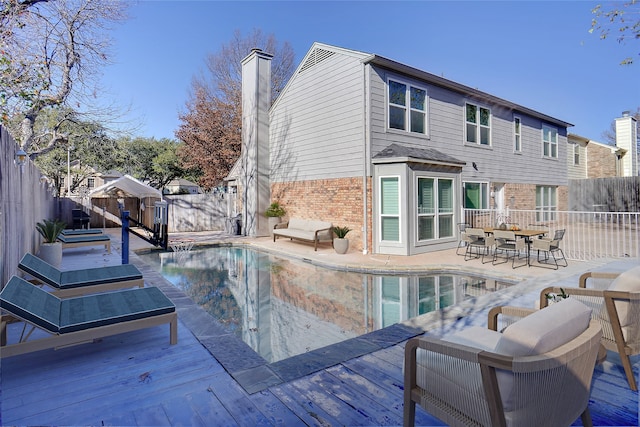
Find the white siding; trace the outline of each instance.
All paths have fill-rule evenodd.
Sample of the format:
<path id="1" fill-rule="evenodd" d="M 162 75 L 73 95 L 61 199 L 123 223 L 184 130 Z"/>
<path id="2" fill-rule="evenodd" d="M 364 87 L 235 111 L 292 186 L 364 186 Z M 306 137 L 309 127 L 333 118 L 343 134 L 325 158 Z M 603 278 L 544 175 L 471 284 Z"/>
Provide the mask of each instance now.
<path id="1" fill-rule="evenodd" d="M 546 185 L 568 185 L 566 168 L 567 148 L 566 128 L 558 128 L 558 159 L 542 158 L 542 121 L 519 111 L 515 112 L 522 119 L 522 151 L 514 154 L 513 145 L 513 110 L 476 99 L 469 99 L 465 95 L 437 86 L 372 67 L 370 75 L 371 87 L 371 157 L 393 142 L 419 148 L 433 148 L 468 163 L 463 169 L 462 179 L 465 180 Z M 428 104 L 428 137 L 402 132 L 390 131 L 386 130 L 386 82 L 389 77 L 399 78 L 427 88 Z M 464 144 L 465 114 L 465 105 L 466 101 L 491 109 L 491 147 Z M 472 166 L 473 161 L 478 166 L 477 172 Z"/>
<path id="2" fill-rule="evenodd" d="M 337 53 L 293 76 L 289 85 L 271 111 L 270 143 L 271 147 L 271 182 L 300 181 L 305 180 L 362 176 L 364 165 L 364 103 L 363 98 L 364 86 L 362 66 L 358 57 Z"/>

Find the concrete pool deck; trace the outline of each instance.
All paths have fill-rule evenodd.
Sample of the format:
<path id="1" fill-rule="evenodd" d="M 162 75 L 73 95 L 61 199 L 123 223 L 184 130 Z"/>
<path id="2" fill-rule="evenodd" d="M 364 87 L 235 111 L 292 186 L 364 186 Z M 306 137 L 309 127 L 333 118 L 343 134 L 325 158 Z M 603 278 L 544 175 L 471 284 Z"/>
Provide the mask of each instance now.
<path id="1" fill-rule="evenodd" d="M 269 366 L 244 344 L 213 322 L 211 317 L 132 253 L 129 260 L 140 267 L 148 285 L 159 286 L 177 305 L 180 322 L 180 336 L 178 346 L 166 346 L 166 331 L 162 328 L 106 339 L 100 343 L 50 352 L 39 352 L 19 358 L 3 359 L 0 424 L 114 425 L 396 425 L 402 422 L 402 350 L 405 339 L 428 329 L 435 334 L 444 334 L 472 324 L 485 325 L 488 306 L 507 304 L 531 306 L 538 290 L 548 283 L 575 284 L 576 276 L 587 270 L 620 271 L 638 263 L 638 259 L 612 260 L 584 263 L 569 262 L 569 267 L 557 271 L 531 267 L 512 270 L 510 265 L 493 266 L 476 260 L 466 262 L 452 250 L 410 257 L 390 257 L 353 252 L 338 256 L 329 245 L 314 252 L 312 246 L 281 239 L 274 243 L 270 238 L 250 239 L 215 233 L 172 233 L 172 240 L 190 239 L 199 244 L 241 243 L 284 255 L 309 260 L 318 264 L 351 269 L 431 271 L 445 270 L 485 274 L 522 282 L 496 295 L 470 302 L 431 316 L 427 315 L 348 345 L 321 352 L 304 360 L 289 360 L 279 366 Z M 609 354 L 612 362 L 607 362 L 596 377 L 591 409 L 596 425 L 638 425 L 637 394 L 627 389 L 624 377 L 616 368 L 615 355 Z M 105 254 L 101 247 L 64 250 L 63 270 L 120 264 L 120 231 L 106 230 L 113 237 L 112 254 Z M 149 244 L 132 236 L 130 246 L 131 251 L 151 249 Z M 442 425 L 422 411 L 418 416 L 419 425 Z M 367 383 L 365 394 L 352 385 Z"/>

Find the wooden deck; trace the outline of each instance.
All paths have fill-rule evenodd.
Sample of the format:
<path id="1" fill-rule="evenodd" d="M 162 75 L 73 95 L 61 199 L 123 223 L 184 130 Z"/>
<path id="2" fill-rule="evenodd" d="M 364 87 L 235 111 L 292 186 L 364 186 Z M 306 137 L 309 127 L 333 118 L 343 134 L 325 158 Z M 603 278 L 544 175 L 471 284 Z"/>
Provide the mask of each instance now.
<path id="1" fill-rule="evenodd" d="M 0 425 L 39 425 L 214 426 L 234 426 L 311 425 L 315 426 L 402 425 L 402 384 L 403 342 L 344 360 L 318 371 L 250 393 L 235 378 L 242 377 L 243 371 L 229 372 L 229 362 L 220 363 L 212 354 L 230 347 L 231 336 L 204 324 L 200 313 L 185 296 L 144 269 L 145 278 L 164 289 L 177 305 L 179 313 L 179 344 L 170 346 L 168 325 L 107 338 L 96 343 L 2 359 L 0 398 Z M 630 391 L 616 355 L 610 352 L 606 361 L 595 370 L 590 408 L 595 426 L 638 426 L 638 393 Z M 490 304 L 478 301 L 461 311 L 451 310 L 451 319 L 460 319 L 449 324 L 434 325 L 432 332 L 441 335 L 472 324 L 485 324 L 488 306 L 509 302 L 514 305 L 531 306 L 538 292 L 521 288 L 519 292 L 493 297 Z M 259 384 L 261 366 L 253 366 L 255 356 L 242 350 L 234 350 L 237 359 L 255 368 L 244 371 Z M 435 426 L 444 424 L 421 410 L 417 411 L 417 425 Z M 620 271 L 631 263 L 617 262 L 607 266 L 609 271 Z M 577 275 L 563 279 L 560 283 L 576 283 Z M 632 359 L 637 374 L 640 363 L 637 357 Z"/>

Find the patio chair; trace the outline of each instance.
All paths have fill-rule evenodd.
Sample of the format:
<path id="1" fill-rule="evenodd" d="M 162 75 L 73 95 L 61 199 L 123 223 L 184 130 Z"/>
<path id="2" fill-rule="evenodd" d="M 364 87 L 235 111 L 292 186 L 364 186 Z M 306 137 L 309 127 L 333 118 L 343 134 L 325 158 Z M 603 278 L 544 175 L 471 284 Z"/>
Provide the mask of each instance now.
<path id="1" fill-rule="evenodd" d="M 481 228 L 468 228 L 464 231 L 469 239 L 465 253 L 465 261 L 482 257 L 480 262 L 485 263 L 484 258 L 490 255 L 495 242 L 493 236 L 486 236 L 484 230 Z"/>
<path id="2" fill-rule="evenodd" d="M 425 336 L 413 338 L 405 345 L 404 386 L 404 426 L 413 426 L 415 422 L 415 403 L 450 426 L 512 426 L 516 427 L 539 426 L 569 426 L 580 416 L 585 427 L 593 424 L 588 408 L 591 381 L 600 344 L 601 328 L 598 322 L 590 320 L 590 309 L 576 300 L 567 300 L 540 311 L 511 307 L 496 307 L 490 313 L 490 324 L 498 325 L 497 316 L 526 316 L 506 328 L 502 333 L 475 325 L 443 339 Z"/>
<path id="3" fill-rule="evenodd" d="M 460 238 L 456 251 L 457 256 L 458 255 L 464 255 L 459 253 L 459 249 L 464 247 L 466 252 L 466 247 L 471 240 L 467 234 L 466 231 L 467 228 L 470 228 L 470 225 L 466 223 L 460 223 L 456 225 L 458 226 L 458 231 Z"/>
<path id="4" fill-rule="evenodd" d="M 589 272 L 582 275 L 579 280 L 579 287 L 562 287 L 569 298 L 581 301 L 592 308 L 592 318 L 600 322 L 603 331 L 602 344 L 607 350 L 618 352 L 630 389 L 636 391 L 637 385 L 629 356 L 640 354 L 640 265 L 620 274 L 614 273 Z M 550 304 L 545 294 L 561 292 L 559 285 L 542 289 L 540 296 L 540 307 L 544 307 Z M 604 280 L 603 284 L 595 283 Z M 586 287 L 588 283 L 592 283 L 590 287 Z M 601 285 L 597 287 L 593 285 Z"/>
<path id="5" fill-rule="evenodd" d="M 496 246 L 494 251 L 493 264 L 494 265 L 505 263 L 512 259 L 512 268 L 514 269 L 522 266 L 528 264 L 528 253 L 526 256 L 527 260 L 525 264 L 516 267 L 515 263 L 516 259 L 521 259 L 521 252 L 527 250 L 525 238 L 517 238 L 514 231 L 500 230 L 493 229 L 493 234 Z M 499 252 L 505 253 L 504 261 L 500 262 L 497 262 Z"/>
<path id="6" fill-rule="evenodd" d="M 61 299 L 13 275 L 0 294 L 0 307 L 3 312 L 0 322 L 0 358 L 8 357 L 46 349 L 75 345 L 118 334 L 170 323 L 170 341 L 172 345 L 177 343 L 177 315 L 174 304 L 156 287 L 124 290 L 65 299 Z M 8 343 L 8 324 L 17 319 L 23 321 L 25 326 L 19 339 Z M 28 340 L 36 328 L 51 335 Z M 27 333 L 27 325 L 32 326 Z"/>
<path id="7" fill-rule="evenodd" d="M 73 224 L 72 226 L 74 230 L 77 228 L 83 229 L 85 225 L 89 228 L 90 220 L 90 215 L 85 212 L 81 209 L 72 209 L 72 218 Z"/>
<path id="8" fill-rule="evenodd" d="M 568 263 L 564 254 L 564 253 L 560 247 L 560 243 L 564 236 L 566 230 L 562 229 L 563 230 L 556 230 L 554 234 L 553 238 L 542 237 L 542 238 L 532 240 L 531 248 L 537 251 L 537 263 L 542 265 L 532 264 L 535 266 L 550 266 L 557 270 L 559 266 L 559 261 L 564 261 L 564 267 L 568 267 Z M 540 257 L 542 251 L 544 257 L 542 260 Z M 553 264 L 549 261 L 553 258 Z"/>
<path id="9" fill-rule="evenodd" d="M 62 244 L 63 248 L 71 248 L 78 247 L 91 246 L 104 245 L 105 249 L 108 253 L 111 253 L 111 243 L 109 235 L 99 234 L 85 235 L 71 236 L 67 236 L 60 234 L 57 240 L 63 243 Z"/>
<path id="10" fill-rule="evenodd" d="M 77 270 L 61 271 L 39 258 L 27 252 L 18 264 L 18 269 L 32 277 L 29 281 L 39 284 L 45 284 L 55 289 L 51 292 L 60 298 L 127 288 L 138 287 L 144 287 L 143 275 L 138 268 L 131 264 L 127 264 Z"/>

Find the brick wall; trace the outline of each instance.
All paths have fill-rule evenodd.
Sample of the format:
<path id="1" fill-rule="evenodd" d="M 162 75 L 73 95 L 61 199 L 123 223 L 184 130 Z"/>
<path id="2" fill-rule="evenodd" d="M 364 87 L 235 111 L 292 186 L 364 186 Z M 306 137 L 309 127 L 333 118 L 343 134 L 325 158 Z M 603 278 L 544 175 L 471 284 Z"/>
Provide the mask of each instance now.
<path id="1" fill-rule="evenodd" d="M 271 183 L 271 200 L 279 202 L 287 212 L 286 219 L 291 218 L 315 219 L 332 222 L 333 226 L 347 226 L 352 229 L 347 236 L 350 242 L 350 251 L 363 249 L 362 239 L 363 217 L 363 181 L 361 177 L 313 180 L 281 183 Z M 367 217 L 371 218 L 371 178 L 367 178 Z M 369 219 L 367 242 L 371 249 L 371 220 Z"/>
<path id="2" fill-rule="evenodd" d="M 536 185 L 530 184 L 511 184 L 507 183 L 504 187 L 505 196 L 505 205 L 516 210 L 534 210 L 536 207 Z M 560 212 L 568 209 L 568 186 L 557 186 L 557 192 L 558 204 L 557 208 Z M 514 198 L 514 204 L 512 207 L 509 199 L 513 196 Z"/>
<path id="3" fill-rule="evenodd" d="M 587 177 L 590 178 L 617 177 L 616 156 L 609 148 L 594 144 L 589 144 L 587 147 Z"/>

